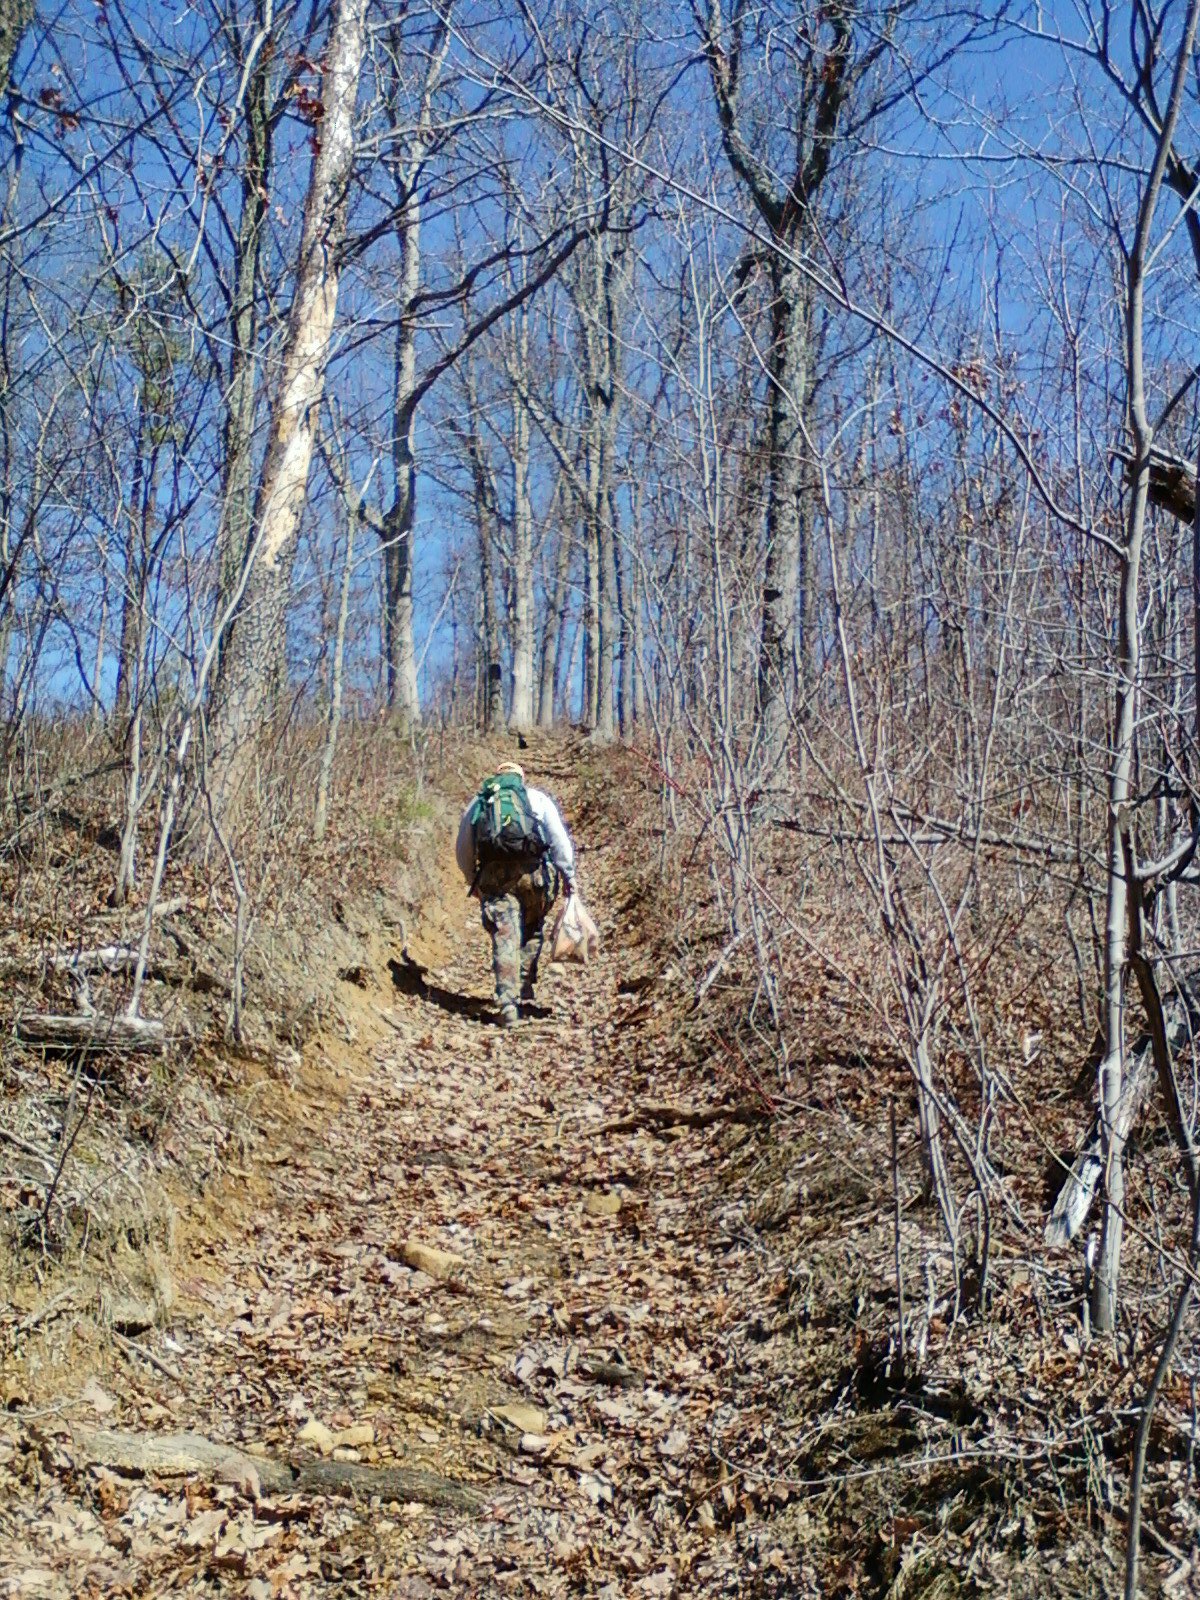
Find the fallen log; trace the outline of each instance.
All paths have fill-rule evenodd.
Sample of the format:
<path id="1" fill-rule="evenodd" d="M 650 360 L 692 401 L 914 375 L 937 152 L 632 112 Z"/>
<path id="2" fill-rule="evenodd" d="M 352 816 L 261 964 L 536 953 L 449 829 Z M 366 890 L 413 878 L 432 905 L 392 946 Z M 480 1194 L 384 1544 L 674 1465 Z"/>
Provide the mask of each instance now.
<path id="1" fill-rule="evenodd" d="M 74 1450 L 87 1464 L 135 1474 L 184 1477 L 201 1476 L 228 1482 L 257 1484 L 263 1492 L 355 1497 L 422 1504 L 462 1511 L 476 1511 L 483 1501 L 479 1493 L 469 1486 L 422 1469 L 394 1466 L 374 1468 L 360 1463 L 332 1461 L 293 1461 L 255 1455 L 196 1433 L 146 1434 L 74 1428 L 71 1434 Z"/>
<path id="2" fill-rule="evenodd" d="M 34 952 L 0 961 L 0 974 L 37 974 L 43 970 L 65 973 L 85 991 L 87 975 L 103 972 L 109 975 L 128 974 L 135 970 L 139 953 L 135 945 L 108 945 L 71 954 L 60 954 L 44 957 Z M 230 988 L 228 981 L 198 961 L 167 960 L 149 957 L 145 969 L 145 976 L 148 980 L 192 989 L 200 993 L 218 992 L 228 996 Z"/>
<path id="3" fill-rule="evenodd" d="M 466 1485 L 423 1469 L 392 1466 L 375 1468 L 359 1463 L 328 1460 L 289 1465 L 288 1469 L 292 1474 L 291 1492 L 345 1496 L 424 1504 L 453 1510 L 474 1511 L 482 1505 L 482 1495 Z"/>
<path id="4" fill-rule="evenodd" d="M 91 949 L 82 950 L 70 955 L 60 954 L 50 959 L 50 965 L 56 968 L 88 973 L 102 971 L 112 974 L 131 970 L 136 964 L 138 956 L 138 946 L 127 944 L 110 944 Z"/>
<path id="5" fill-rule="evenodd" d="M 128 970 L 137 960 L 137 947 L 121 944 L 112 944 L 68 954 L 62 953 L 44 955 L 33 949 L 22 955 L 6 958 L 0 965 L 0 973 L 35 973 L 43 970 L 89 973 L 102 971 L 112 973 Z"/>
<path id="6" fill-rule="evenodd" d="M 18 1016 L 16 1023 L 17 1037 L 23 1043 L 51 1050 L 118 1051 L 152 1051 L 161 1049 L 167 1039 L 162 1021 L 130 1016 L 109 1016 L 89 1014 L 65 1015 L 26 1013 Z"/>
<path id="7" fill-rule="evenodd" d="M 188 895 L 182 895 L 158 901 L 151 910 L 152 920 L 170 917 L 188 908 L 190 903 Z M 97 914 L 103 918 L 119 918 L 125 922 L 132 916 L 145 918 L 145 910 L 141 908 L 131 908 L 127 905 L 101 911 Z"/>

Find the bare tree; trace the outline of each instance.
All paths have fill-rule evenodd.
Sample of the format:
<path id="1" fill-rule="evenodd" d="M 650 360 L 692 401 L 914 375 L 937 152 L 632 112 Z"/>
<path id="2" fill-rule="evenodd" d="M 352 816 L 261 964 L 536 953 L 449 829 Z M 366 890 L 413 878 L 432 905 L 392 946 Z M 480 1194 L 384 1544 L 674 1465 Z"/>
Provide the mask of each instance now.
<path id="1" fill-rule="evenodd" d="M 354 156 L 354 115 L 364 51 L 366 0 L 337 0 L 331 23 L 322 87 L 319 145 L 314 155 L 301 235 L 296 283 L 262 471 L 255 502 L 254 532 L 247 556 L 244 589 L 221 664 L 210 722 L 212 750 L 211 780 L 215 814 L 225 824 L 232 818 L 234 805 L 253 768 L 255 743 L 271 708 L 273 663 L 283 647 L 288 615 L 290 569 L 297 541 L 337 305 L 339 263 Z"/>
<path id="2" fill-rule="evenodd" d="M 233 283 L 229 307 L 229 339 L 222 460 L 223 482 L 218 548 L 220 596 L 229 598 L 239 582 L 251 541 L 254 482 L 253 448 L 258 397 L 260 308 L 272 168 L 273 134 L 284 98 L 273 98 L 271 80 L 275 21 L 273 0 L 256 0 L 251 27 L 240 27 L 235 4 L 231 4 L 224 24 L 245 84 L 242 118 L 244 128 L 239 215 L 234 246 Z"/>
<path id="3" fill-rule="evenodd" d="M 886 23 L 861 39 L 855 25 L 867 21 L 860 6 L 755 8 L 736 0 L 727 17 L 719 0 L 712 0 L 698 17 L 727 158 L 776 245 L 766 255 L 769 307 L 767 425 L 766 546 L 758 669 L 758 698 L 768 759 L 776 766 L 783 758 L 796 705 L 806 620 L 811 614 L 812 561 L 805 520 L 806 451 L 812 371 L 811 340 L 812 291 L 797 262 L 817 250 L 822 232 L 821 202 L 847 99 L 883 53 L 891 31 Z M 741 101 L 744 60 L 748 49 L 780 23 L 795 41 L 788 53 L 795 77 L 794 124 L 787 129 L 795 155 L 784 183 L 775 176 L 770 152 L 753 149 Z"/>

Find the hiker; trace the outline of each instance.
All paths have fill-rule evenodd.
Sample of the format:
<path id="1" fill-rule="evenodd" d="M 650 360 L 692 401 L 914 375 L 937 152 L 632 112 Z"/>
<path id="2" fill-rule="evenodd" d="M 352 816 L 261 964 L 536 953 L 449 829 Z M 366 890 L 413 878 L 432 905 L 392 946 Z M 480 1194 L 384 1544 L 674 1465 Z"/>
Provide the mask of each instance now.
<path id="1" fill-rule="evenodd" d="M 486 780 L 462 817 L 456 848 L 457 865 L 482 906 L 482 923 L 492 937 L 496 997 L 502 1027 L 516 1026 L 520 1001 L 532 1001 L 547 916 L 559 893 L 571 894 L 575 864 L 574 849 L 556 804 L 544 791 L 526 785 L 522 767 L 508 761 Z"/>

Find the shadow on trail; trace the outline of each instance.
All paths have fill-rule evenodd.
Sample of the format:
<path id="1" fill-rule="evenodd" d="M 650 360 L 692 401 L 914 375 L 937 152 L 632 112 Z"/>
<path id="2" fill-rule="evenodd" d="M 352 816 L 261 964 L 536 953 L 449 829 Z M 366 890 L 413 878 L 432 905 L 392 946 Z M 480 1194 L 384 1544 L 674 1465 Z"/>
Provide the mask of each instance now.
<path id="1" fill-rule="evenodd" d="M 394 987 L 397 992 L 430 1002 L 449 1014 L 492 1025 L 497 1023 L 496 1008 L 492 1001 L 458 993 L 433 982 L 425 968 L 404 951 L 400 959 L 390 958 L 388 964 Z M 523 1001 L 519 1007 L 522 1020 L 544 1021 L 553 1019 L 555 1014 L 552 1008 L 535 1002 Z"/>
<path id="2" fill-rule="evenodd" d="M 495 1009 L 490 1001 L 444 988 L 431 980 L 425 968 L 404 953 L 400 959 L 391 958 L 388 963 L 394 987 L 398 992 L 430 1002 L 449 1014 L 478 1022 L 495 1023 Z"/>

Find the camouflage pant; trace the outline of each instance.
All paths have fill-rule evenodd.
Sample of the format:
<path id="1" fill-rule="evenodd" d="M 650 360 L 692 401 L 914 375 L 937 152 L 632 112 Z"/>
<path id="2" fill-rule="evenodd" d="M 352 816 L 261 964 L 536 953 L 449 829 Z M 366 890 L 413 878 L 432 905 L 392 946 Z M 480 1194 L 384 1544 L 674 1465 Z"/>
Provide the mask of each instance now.
<path id="1" fill-rule="evenodd" d="M 481 876 L 478 890 L 482 903 L 482 922 L 492 939 L 496 1000 L 501 1007 L 518 1006 L 523 993 L 531 996 L 542 951 L 545 920 L 558 892 L 558 873 L 550 863 L 545 863 L 519 877 L 486 871 Z"/>

